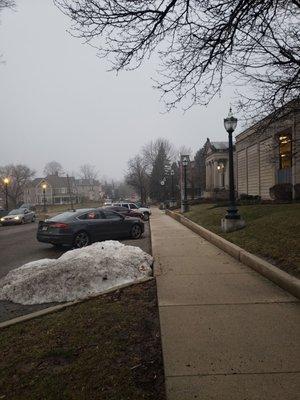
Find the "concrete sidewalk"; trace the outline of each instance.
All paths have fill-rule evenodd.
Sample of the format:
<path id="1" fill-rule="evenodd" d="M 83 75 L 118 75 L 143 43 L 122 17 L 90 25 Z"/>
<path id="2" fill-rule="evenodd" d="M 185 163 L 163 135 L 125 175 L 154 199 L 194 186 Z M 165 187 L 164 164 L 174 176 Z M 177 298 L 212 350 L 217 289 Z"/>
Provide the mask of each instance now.
<path id="1" fill-rule="evenodd" d="M 158 296 L 167 392 L 168 400 L 212 399 L 217 400 L 295 400 L 300 398 L 300 317 L 298 300 L 272 283 L 206 241 L 179 223 L 155 208 L 151 220 L 152 247 L 157 275 Z"/>

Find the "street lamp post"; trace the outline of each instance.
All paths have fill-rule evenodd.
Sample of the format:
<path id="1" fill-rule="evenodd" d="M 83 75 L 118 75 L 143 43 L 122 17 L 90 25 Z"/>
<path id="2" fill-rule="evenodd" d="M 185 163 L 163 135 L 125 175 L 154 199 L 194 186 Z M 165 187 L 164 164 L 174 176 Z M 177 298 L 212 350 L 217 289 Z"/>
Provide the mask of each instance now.
<path id="1" fill-rule="evenodd" d="M 163 199 L 164 209 L 165 207 L 165 197 L 166 197 L 165 193 L 166 187 L 165 188 L 166 184 L 166 178 L 164 177 L 161 181 L 160 183 L 162 187 L 163 191 Z"/>
<path id="2" fill-rule="evenodd" d="M 5 186 L 5 197 L 6 211 L 8 211 L 8 190 L 9 178 L 5 177 L 3 181 Z"/>
<path id="3" fill-rule="evenodd" d="M 174 186 L 174 175 L 175 173 L 173 169 L 170 171 L 171 177 L 171 191 L 172 203 L 175 203 Z"/>
<path id="4" fill-rule="evenodd" d="M 228 117 L 224 119 L 224 127 L 228 133 L 229 149 L 229 206 L 227 210 L 227 214 L 225 216 L 222 220 L 222 231 L 228 232 L 243 228 L 246 224 L 239 214 L 236 206 L 235 197 L 234 173 L 233 150 L 233 142 L 232 135 L 237 125 L 237 118 L 234 117 L 232 113 L 231 106 L 230 108 Z"/>
<path id="5" fill-rule="evenodd" d="M 43 194 L 43 212 L 47 213 L 46 212 L 47 210 L 46 207 L 46 192 L 47 184 L 45 183 L 42 184 Z"/>
<path id="6" fill-rule="evenodd" d="M 170 190 L 168 182 L 168 178 L 170 174 L 171 170 L 171 166 L 168 164 L 167 163 L 164 167 L 164 171 L 165 175 L 164 177 L 165 181 L 165 201 L 167 201 L 167 195 L 169 198 L 170 194 Z"/>
<path id="7" fill-rule="evenodd" d="M 187 196 L 187 168 L 189 160 L 188 156 L 182 156 L 181 162 L 182 162 L 184 178 L 183 182 L 184 184 L 184 195 L 182 201 L 182 206 L 181 208 L 183 213 L 189 211 Z"/>

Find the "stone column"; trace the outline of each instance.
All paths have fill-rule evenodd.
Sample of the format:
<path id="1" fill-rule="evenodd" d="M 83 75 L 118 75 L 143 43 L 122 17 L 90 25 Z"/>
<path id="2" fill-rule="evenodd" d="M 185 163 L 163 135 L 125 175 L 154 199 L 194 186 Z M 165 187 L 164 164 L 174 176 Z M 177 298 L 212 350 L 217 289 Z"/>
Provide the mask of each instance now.
<path id="1" fill-rule="evenodd" d="M 212 168 L 213 167 L 214 183 L 214 188 L 219 188 L 220 184 L 219 183 L 219 175 L 217 167 L 218 163 L 218 160 L 214 160 L 213 164 Z"/>
<path id="2" fill-rule="evenodd" d="M 214 162 L 210 161 L 210 191 L 212 191 L 214 186 L 214 182 L 213 169 L 213 163 Z"/>
<path id="3" fill-rule="evenodd" d="M 208 162 L 206 162 L 206 185 L 205 190 L 208 191 L 209 189 L 210 182 L 209 175 L 210 171 L 209 169 L 210 167 Z"/>

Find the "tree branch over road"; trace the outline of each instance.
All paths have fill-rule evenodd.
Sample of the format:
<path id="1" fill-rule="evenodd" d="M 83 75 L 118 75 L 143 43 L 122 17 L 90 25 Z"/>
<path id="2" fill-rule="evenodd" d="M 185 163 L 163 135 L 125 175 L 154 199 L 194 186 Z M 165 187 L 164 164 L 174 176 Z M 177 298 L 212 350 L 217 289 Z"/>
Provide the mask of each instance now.
<path id="1" fill-rule="evenodd" d="M 160 57 L 162 65 L 159 71 L 161 78 L 156 86 L 162 91 L 168 110 L 183 101 L 186 108 L 195 104 L 207 105 L 215 95 L 220 93 L 224 82 L 237 82 L 241 85 L 247 84 L 252 90 L 252 95 L 247 94 L 240 103 L 253 110 L 273 111 L 292 99 L 299 97 L 300 81 L 300 40 L 299 27 L 300 5 L 299 0 L 208 0 L 204 1 L 192 0 L 143 0 L 139 1 L 123 0 L 54 0 L 60 9 L 73 20 L 72 34 L 97 47 L 101 57 L 110 57 L 113 70 L 129 69 L 136 68 L 156 50 Z"/>

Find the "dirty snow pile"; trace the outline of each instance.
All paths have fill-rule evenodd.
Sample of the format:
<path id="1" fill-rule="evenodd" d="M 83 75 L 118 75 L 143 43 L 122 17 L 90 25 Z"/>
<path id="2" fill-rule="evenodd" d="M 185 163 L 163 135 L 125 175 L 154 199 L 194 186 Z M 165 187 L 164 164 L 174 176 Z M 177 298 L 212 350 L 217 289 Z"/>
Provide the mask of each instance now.
<path id="1" fill-rule="evenodd" d="M 152 257 L 137 247 L 124 245 L 117 241 L 106 241 L 96 243 L 81 249 L 70 250 L 57 259 L 43 259 L 31 262 L 9 272 L 0 282 L 0 300 L 8 300 L 16 303 L 27 304 L 35 304 L 70 301 L 78 299 L 83 299 L 124 283 L 134 282 L 152 274 L 151 266 L 153 261 Z"/>

